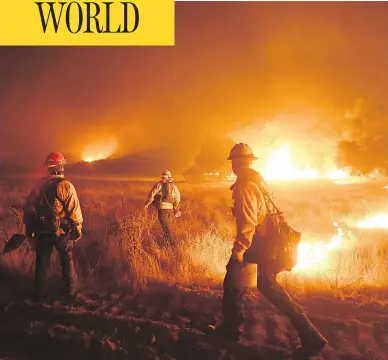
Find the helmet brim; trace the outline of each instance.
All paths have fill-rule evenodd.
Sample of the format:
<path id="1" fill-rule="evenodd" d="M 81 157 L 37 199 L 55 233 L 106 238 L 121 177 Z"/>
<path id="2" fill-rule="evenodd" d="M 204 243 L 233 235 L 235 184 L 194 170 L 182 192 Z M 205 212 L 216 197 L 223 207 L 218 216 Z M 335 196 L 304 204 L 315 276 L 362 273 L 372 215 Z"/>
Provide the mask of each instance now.
<path id="1" fill-rule="evenodd" d="M 49 168 L 57 167 L 58 166 L 63 166 L 67 164 L 64 162 L 60 163 L 55 163 L 57 164 L 48 163 L 44 163 L 44 167 L 45 166 Z"/>
<path id="2" fill-rule="evenodd" d="M 244 159 L 251 160 L 257 160 L 258 158 L 252 155 L 248 155 L 248 156 L 230 157 L 228 157 L 227 160 L 240 160 Z"/>

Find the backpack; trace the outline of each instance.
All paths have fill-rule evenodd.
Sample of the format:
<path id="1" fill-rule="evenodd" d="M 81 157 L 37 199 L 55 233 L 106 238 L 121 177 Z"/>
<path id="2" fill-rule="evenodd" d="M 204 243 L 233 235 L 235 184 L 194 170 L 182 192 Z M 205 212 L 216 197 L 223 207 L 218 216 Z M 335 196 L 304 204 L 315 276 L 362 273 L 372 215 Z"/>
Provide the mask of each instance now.
<path id="1" fill-rule="evenodd" d="M 162 202 L 173 203 L 174 199 L 172 194 L 174 185 L 170 182 L 166 183 L 162 183 L 162 187 L 160 192 L 155 197 L 153 203 L 154 206 L 158 208 L 161 206 Z"/>
<path id="2" fill-rule="evenodd" d="M 31 230 L 35 233 L 49 233 L 58 234 L 60 227 L 60 215 L 55 210 L 55 200 L 59 198 L 57 198 L 57 188 L 60 183 L 67 179 L 63 178 L 54 178 L 47 181 L 42 187 L 39 191 L 39 193 L 35 203 L 35 213 L 32 222 L 31 226 Z"/>
<path id="3" fill-rule="evenodd" d="M 244 257 L 245 261 L 258 264 L 259 266 L 268 267 L 277 273 L 285 270 L 290 271 L 297 265 L 298 259 L 298 248 L 300 241 L 301 233 L 293 229 L 288 223 L 274 202 L 271 196 L 262 185 L 262 177 L 258 174 L 248 179 L 254 182 L 259 188 L 264 197 L 267 209 L 267 213 L 264 225 L 266 228 L 266 237 L 259 236 L 257 227 L 251 246 L 247 251 Z M 268 204 L 271 204 L 275 212 L 270 210 Z"/>
<path id="4" fill-rule="evenodd" d="M 170 182 L 166 183 L 164 183 L 162 187 L 162 202 L 173 203 L 174 199 L 173 198 L 172 192 L 173 194 L 173 187 L 174 185 Z"/>

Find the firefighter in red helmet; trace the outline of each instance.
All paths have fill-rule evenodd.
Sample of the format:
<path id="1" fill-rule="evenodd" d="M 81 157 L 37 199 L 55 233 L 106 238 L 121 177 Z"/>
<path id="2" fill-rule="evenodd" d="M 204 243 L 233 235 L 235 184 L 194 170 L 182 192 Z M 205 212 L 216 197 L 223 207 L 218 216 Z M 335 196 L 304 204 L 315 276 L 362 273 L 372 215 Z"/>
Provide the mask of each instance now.
<path id="1" fill-rule="evenodd" d="M 34 295 L 38 301 L 43 297 L 43 285 L 50 261 L 50 256 L 54 246 L 59 254 L 62 270 L 62 277 L 65 284 L 65 289 L 66 295 L 74 296 L 76 292 L 75 285 L 76 276 L 74 268 L 72 251 L 74 243 L 80 239 L 82 235 L 82 228 L 83 218 L 79 201 L 74 185 L 68 179 L 64 177 L 64 165 L 67 163 L 65 157 L 59 152 L 52 152 L 47 157 L 44 164 L 48 170 L 48 175 L 42 178 L 31 191 L 26 201 L 24 208 L 24 222 L 27 236 L 35 239 L 36 243 L 35 280 Z"/>

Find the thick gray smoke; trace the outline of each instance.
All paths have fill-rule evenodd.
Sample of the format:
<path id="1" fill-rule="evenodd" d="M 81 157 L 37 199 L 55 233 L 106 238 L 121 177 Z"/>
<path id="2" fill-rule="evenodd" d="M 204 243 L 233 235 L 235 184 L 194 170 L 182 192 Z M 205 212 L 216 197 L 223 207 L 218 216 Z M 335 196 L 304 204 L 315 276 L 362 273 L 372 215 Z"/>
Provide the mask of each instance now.
<path id="1" fill-rule="evenodd" d="M 358 99 L 353 108 L 346 111 L 341 125 L 343 130 L 343 140 L 338 143 L 338 162 L 339 166 L 351 166 L 356 172 L 369 173 L 377 169 L 384 173 L 388 168 L 388 114 L 386 110 L 383 106 L 368 104 L 362 99 Z"/>
<path id="2" fill-rule="evenodd" d="M 210 137 L 203 145 L 198 154 L 195 158 L 193 166 L 185 170 L 184 173 L 187 179 L 198 179 L 205 173 L 218 173 L 222 176 L 231 172 L 231 166 L 227 158 L 234 143 L 230 138 L 224 138 Z"/>

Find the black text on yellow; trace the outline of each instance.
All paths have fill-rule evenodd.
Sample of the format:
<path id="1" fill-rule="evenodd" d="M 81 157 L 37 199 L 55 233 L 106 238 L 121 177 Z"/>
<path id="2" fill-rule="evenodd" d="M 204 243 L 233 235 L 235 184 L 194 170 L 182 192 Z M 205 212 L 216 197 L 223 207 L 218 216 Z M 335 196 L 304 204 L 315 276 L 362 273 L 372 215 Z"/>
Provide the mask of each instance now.
<path id="1" fill-rule="evenodd" d="M 50 18 L 52 21 L 53 29 L 56 34 L 60 30 L 66 30 L 74 34 L 81 33 L 132 33 L 138 29 L 140 18 L 138 7 L 133 2 L 104 2 L 100 3 L 94 2 L 81 2 L 73 1 L 71 2 L 35 2 L 38 8 L 43 31 L 45 34 L 49 27 Z M 116 30 L 112 31 L 111 26 L 113 26 L 111 20 L 114 10 L 117 19 L 117 14 L 121 12 L 122 23 L 118 24 Z M 61 20 L 63 15 L 65 17 L 65 21 L 61 27 Z M 131 29 L 129 29 L 130 18 L 132 20 Z"/>

